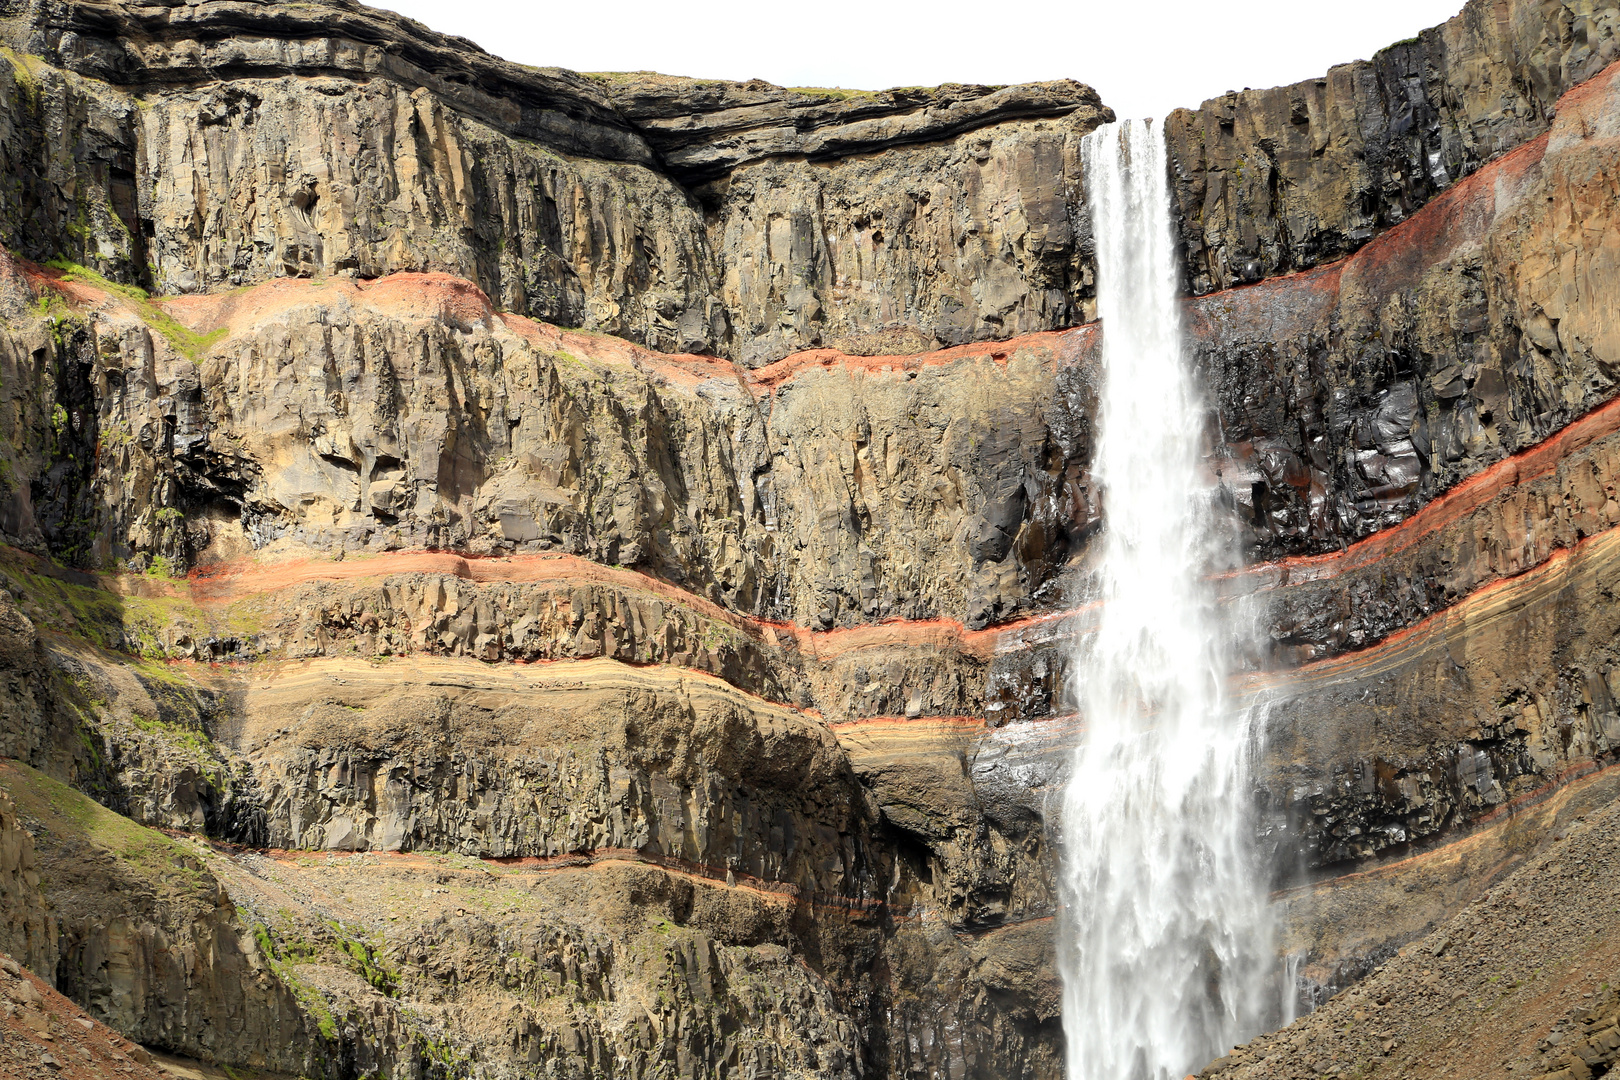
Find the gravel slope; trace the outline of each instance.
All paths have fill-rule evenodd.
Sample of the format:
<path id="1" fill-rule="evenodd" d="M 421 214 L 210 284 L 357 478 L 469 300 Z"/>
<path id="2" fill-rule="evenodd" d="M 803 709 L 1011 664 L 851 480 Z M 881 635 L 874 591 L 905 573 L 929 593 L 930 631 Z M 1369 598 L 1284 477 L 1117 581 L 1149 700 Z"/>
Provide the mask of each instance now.
<path id="1" fill-rule="evenodd" d="M 1207 1067 L 1201 1075 L 1226 1080 L 1284 1080 L 1328 1076 L 1479 1079 L 1524 1077 L 1579 1080 L 1620 1071 L 1620 803 L 1581 817 L 1547 849 L 1426 938 L 1409 945 L 1366 980 L 1285 1029 L 1257 1039 Z"/>

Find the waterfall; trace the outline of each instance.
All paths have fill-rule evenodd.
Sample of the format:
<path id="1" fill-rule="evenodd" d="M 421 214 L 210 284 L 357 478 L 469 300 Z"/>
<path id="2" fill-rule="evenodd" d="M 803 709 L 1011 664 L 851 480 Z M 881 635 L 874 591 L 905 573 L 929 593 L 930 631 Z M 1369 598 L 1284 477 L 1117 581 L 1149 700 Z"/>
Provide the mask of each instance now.
<path id="1" fill-rule="evenodd" d="M 1104 370 L 1093 469 L 1102 493 L 1105 525 L 1087 599 L 1096 601 L 1096 631 L 1077 649 L 1075 690 L 1085 726 L 1063 797 L 1061 886 L 1065 911 L 1060 946 L 1068 1080 L 1178 1080 L 1260 1030 L 1274 966 L 1266 900 L 1266 877 L 1254 858 L 1250 722 L 1226 697 L 1233 627 L 1223 625 L 1207 575 L 1219 554 L 1215 486 L 1201 460 L 1207 414 L 1190 377 L 1181 339 L 1165 147 L 1160 129 L 1147 120 L 1101 127 L 1083 140 L 1083 168 L 1095 237 Z"/>

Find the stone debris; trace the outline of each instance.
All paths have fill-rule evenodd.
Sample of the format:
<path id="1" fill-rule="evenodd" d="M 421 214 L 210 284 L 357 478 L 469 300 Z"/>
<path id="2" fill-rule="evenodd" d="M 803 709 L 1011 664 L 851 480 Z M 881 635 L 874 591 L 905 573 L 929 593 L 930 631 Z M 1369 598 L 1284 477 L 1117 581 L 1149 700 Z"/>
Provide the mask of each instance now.
<path id="1" fill-rule="evenodd" d="M 8 955 L 0 954 L 0 1076 L 13 1080 L 36 1080 L 47 1075 L 69 1080 L 173 1080 L 155 1068 L 147 1051 L 85 1015 L 82 1010 Z M 247 1076 L 242 1080 L 271 1080 L 262 1074 Z M 209 1080 L 224 1080 L 224 1073 L 209 1073 Z"/>
<path id="2" fill-rule="evenodd" d="M 1287 1028 L 1258 1038 L 1200 1073 L 1232 1080 L 1285 1080 L 1329 1074 L 1423 1078 L 1535 1077 L 1539 1080 L 1585 1080 L 1606 1075 L 1620 1060 L 1620 935 L 1620 804 L 1612 801 L 1580 819 L 1526 863 L 1428 936 L 1405 946 L 1370 976 Z"/>

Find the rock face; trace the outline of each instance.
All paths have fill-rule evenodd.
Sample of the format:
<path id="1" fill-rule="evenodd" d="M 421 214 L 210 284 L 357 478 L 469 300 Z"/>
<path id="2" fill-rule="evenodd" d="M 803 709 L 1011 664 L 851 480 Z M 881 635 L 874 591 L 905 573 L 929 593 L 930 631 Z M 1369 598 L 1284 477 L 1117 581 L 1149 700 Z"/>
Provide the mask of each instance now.
<path id="1" fill-rule="evenodd" d="M 151 1055 L 110 1029 L 90 1019 L 83 1011 L 10 957 L 0 956 L 0 992 L 7 1004 L 0 1022 L 7 1036 L 0 1046 L 0 1069 L 13 1076 L 57 1076 L 72 1080 L 90 1080 L 114 1074 L 138 1080 L 158 1080 L 162 1075 Z"/>
<path id="2" fill-rule="evenodd" d="M 264 974 L 265 963 L 225 892 L 190 847 L 138 826 L 25 765 L 0 765 L 0 780 L 23 818 L 45 837 L 38 850 L 39 884 L 60 933 L 51 944 L 60 954 L 51 973 L 57 989 L 83 1006 L 92 1016 L 137 1042 L 152 1043 L 189 1056 L 298 1073 L 324 1072 L 330 1049 L 311 1037 L 315 1026 L 298 1006 L 293 990 Z"/>
<path id="3" fill-rule="evenodd" d="M 1197 111 L 1177 110 L 1166 121 L 1189 285 L 1198 294 L 1321 265 L 1351 252 L 1478 168 L 1548 130 L 1558 98 L 1620 57 L 1620 22 L 1611 6 L 1591 0 L 1569 4 L 1552 0 L 1470 1 L 1457 17 L 1365 60 L 1333 68 L 1324 78 L 1266 90 L 1247 90 L 1207 101 Z"/>
<path id="4" fill-rule="evenodd" d="M 5 952 L 19 958 L 25 966 L 35 970 L 51 971 L 55 967 L 57 946 L 55 921 L 47 914 L 41 890 L 34 841 L 23 824 L 9 795 L 0 798 L 0 900 L 4 901 L 5 923 L 0 929 Z"/>
<path id="5" fill-rule="evenodd" d="M 1200 1077 L 1257 1078 L 1376 1068 L 1399 1076 L 1420 1069 L 1441 1077 L 1520 1076 L 1569 1078 L 1606 1075 L 1620 1056 L 1620 1008 L 1611 976 L 1616 955 L 1611 929 L 1613 891 L 1620 876 L 1620 824 L 1613 803 L 1559 829 L 1557 842 L 1430 934 L 1402 950 L 1368 980 L 1301 1022 L 1235 1051 L 1202 1071 Z"/>
<path id="6" fill-rule="evenodd" d="M 665 351 L 721 352 L 754 365 L 823 343 L 870 352 L 904 352 L 1078 322 L 1090 289 L 1077 178 L 1077 138 L 1109 116 L 1091 90 L 1075 82 L 860 96 L 636 78 L 595 81 L 569 72 L 520 68 L 390 15 L 347 3 L 300 8 L 211 0 L 201 5 L 32 3 L 10 33 L 23 54 L 10 61 L 13 107 L 0 123 L 0 149 L 9 161 L 64 161 L 58 178 L 31 167 L 21 189 L 0 198 L 13 246 L 40 259 L 63 252 L 120 280 L 166 292 L 192 292 L 292 275 L 440 270 L 478 283 L 504 310 L 623 336 Z"/>
<path id="7" fill-rule="evenodd" d="M 1112 114 L 1078 82 L 862 93 L 523 68 L 361 5 L 40 1 L 0 7 L 0 232 L 0 735 L 2 948 L 124 1035 L 219 1064 L 317 1077 L 1060 1076 L 1062 1055 L 1048 812 L 1076 736 L 1070 659 L 1092 616 L 1080 599 L 1107 499 L 1090 477 L 1098 336 L 1078 140 Z M 1211 410 L 1208 456 L 1241 565 L 1220 568 L 1222 595 L 1257 627 L 1237 695 L 1264 704 L 1266 743 L 1254 793 L 1275 851 L 1285 934 L 1316 1002 L 1344 988 L 1493 887 L 1550 835 L 1613 800 L 1620 749 L 1612 595 L 1620 556 L 1619 294 L 1620 102 L 1612 12 L 1595 6 L 1475 2 L 1444 26 L 1312 84 L 1233 96 L 1167 121 L 1191 293 L 1184 313 Z"/>

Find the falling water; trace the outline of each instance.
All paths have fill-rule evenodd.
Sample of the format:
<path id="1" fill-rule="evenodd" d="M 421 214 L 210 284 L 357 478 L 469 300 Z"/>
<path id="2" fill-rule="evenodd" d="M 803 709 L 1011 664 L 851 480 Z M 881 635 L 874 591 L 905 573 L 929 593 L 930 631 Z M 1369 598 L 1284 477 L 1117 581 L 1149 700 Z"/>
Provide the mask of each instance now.
<path id="1" fill-rule="evenodd" d="M 1093 475 L 1102 487 L 1106 526 L 1093 583 L 1099 623 L 1077 657 L 1077 695 L 1087 732 L 1077 748 L 1063 806 L 1063 1008 L 1068 1080 L 1177 1080 L 1259 1031 L 1272 966 L 1264 881 L 1252 853 L 1249 722 L 1225 697 L 1232 628 L 1223 625 L 1206 578 L 1218 551 L 1214 486 L 1200 463 L 1206 413 L 1191 382 L 1181 343 L 1164 142 L 1150 120 L 1102 126 L 1083 141 L 1083 164 L 1095 236 L 1104 370 Z"/>

